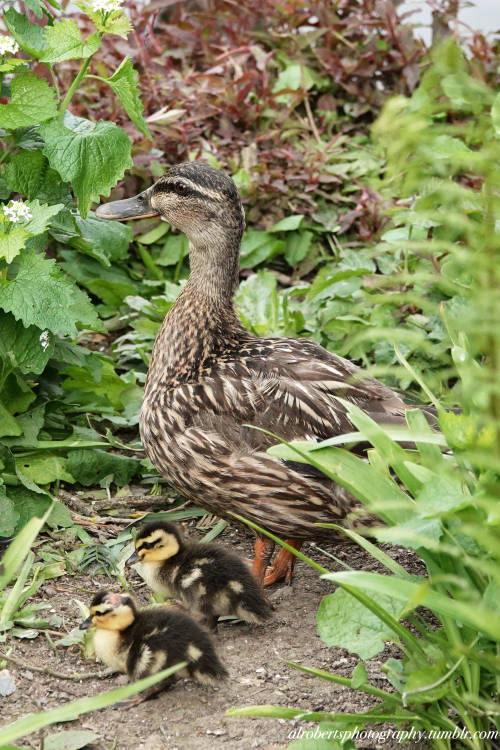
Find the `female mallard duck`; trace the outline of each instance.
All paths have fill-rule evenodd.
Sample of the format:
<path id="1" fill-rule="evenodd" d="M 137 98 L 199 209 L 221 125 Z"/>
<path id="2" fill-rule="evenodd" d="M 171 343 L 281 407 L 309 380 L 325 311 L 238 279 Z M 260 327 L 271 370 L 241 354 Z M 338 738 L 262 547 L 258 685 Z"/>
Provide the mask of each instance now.
<path id="1" fill-rule="evenodd" d="M 260 585 L 251 574 L 246 564 L 237 556 L 218 545 L 187 542 L 174 524 L 161 521 L 153 521 L 140 528 L 135 540 L 136 552 L 128 562 L 141 560 L 141 573 L 150 587 L 156 592 L 179 598 L 184 605 L 202 615 L 211 631 L 216 631 L 219 616 L 234 615 L 249 623 L 261 623 L 271 615 L 271 608 L 263 596 Z"/>
<path id="2" fill-rule="evenodd" d="M 141 436 L 148 456 L 165 478 L 186 497 L 222 518 L 232 511 L 285 538 L 298 549 L 304 540 L 321 538 L 316 522 L 339 522 L 356 504 L 349 492 L 307 465 L 284 461 L 267 454 L 266 449 L 276 441 L 254 427 L 263 428 L 290 441 L 311 439 L 322 440 L 354 429 L 338 396 L 356 404 L 378 421 L 391 421 L 405 413 L 405 404 L 392 390 L 374 379 L 359 379 L 360 370 L 349 361 L 331 353 L 312 341 L 303 339 L 255 337 L 241 325 L 232 302 L 238 280 L 240 244 L 245 223 L 239 194 L 232 180 L 217 169 L 200 162 L 178 164 L 139 196 L 99 206 L 98 217 L 119 220 L 159 215 L 189 238 L 190 278 L 166 316 L 153 348 L 140 419 Z M 290 580 L 295 556 L 281 548 L 272 569 L 264 576 L 275 545 L 266 538 L 257 537 L 253 573 L 267 585 L 285 576 Z"/>
<path id="3" fill-rule="evenodd" d="M 91 603 L 89 617 L 80 625 L 80 629 L 95 627 L 94 646 L 97 658 L 113 669 L 127 674 L 132 681 L 144 678 L 186 660 L 187 665 L 179 674 L 207 684 L 214 683 L 227 677 L 227 673 L 217 656 L 208 633 L 190 617 L 166 607 L 138 610 L 133 599 L 128 595 L 102 590 L 95 595 Z M 138 702 L 172 684 L 176 678 L 176 673 L 128 702 Z"/>

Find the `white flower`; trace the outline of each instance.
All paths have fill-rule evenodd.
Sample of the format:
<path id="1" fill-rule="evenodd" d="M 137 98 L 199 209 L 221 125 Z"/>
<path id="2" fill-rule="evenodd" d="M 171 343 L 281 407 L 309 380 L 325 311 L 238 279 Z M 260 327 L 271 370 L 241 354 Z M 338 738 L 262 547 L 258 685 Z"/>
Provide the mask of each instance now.
<path id="1" fill-rule="evenodd" d="M 0 35 L 0 56 L 4 56 L 8 53 L 14 54 L 18 52 L 19 47 L 15 40 L 6 35 Z"/>
<path id="2" fill-rule="evenodd" d="M 91 6 L 94 11 L 102 11 L 106 13 L 115 11 L 120 10 L 123 0 L 91 0 Z"/>
<path id="3" fill-rule="evenodd" d="M 50 342 L 49 330 L 44 330 L 41 334 L 39 338 L 40 343 L 43 350 L 44 351 L 46 351 L 49 346 Z"/>
<path id="4" fill-rule="evenodd" d="M 30 207 L 22 201 L 17 201 L 13 200 L 3 207 L 3 212 L 4 216 L 14 223 L 18 223 L 24 220 L 29 221 L 32 217 L 32 213 Z"/>

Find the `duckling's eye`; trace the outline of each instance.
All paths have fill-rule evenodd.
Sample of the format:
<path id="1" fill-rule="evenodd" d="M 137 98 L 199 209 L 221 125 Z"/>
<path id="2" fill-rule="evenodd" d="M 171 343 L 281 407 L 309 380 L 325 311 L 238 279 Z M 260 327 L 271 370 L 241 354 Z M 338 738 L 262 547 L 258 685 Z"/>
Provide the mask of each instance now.
<path id="1" fill-rule="evenodd" d="M 175 192 L 179 195 L 183 196 L 187 194 L 188 192 L 188 188 L 185 184 L 177 182 L 173 185 Z"/>

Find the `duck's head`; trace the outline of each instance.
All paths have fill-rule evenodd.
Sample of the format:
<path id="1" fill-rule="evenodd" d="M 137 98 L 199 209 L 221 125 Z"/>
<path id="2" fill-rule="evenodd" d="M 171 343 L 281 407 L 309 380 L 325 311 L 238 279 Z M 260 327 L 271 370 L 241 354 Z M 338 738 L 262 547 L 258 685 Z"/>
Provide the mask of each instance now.
<path id="1" fill-rule="evenodd" d="M 140 529 L 135 540 L 136 553 L 128 560 L 129 564 L 137 561 L 146 562 L 162 562 L 178 554 L 185 547 L 184 542 L 180 533 L 175 525 L 167 522 L 158 521 L 154 521 L 147 524 Z"/>
<path id="2" fill-rule="evenodd" d="M 79 625 L 79 629 L 86 629 L 92 627 L 109 630 L 123 631 L 132 624 L 136 617 L 137 613 L 136 607 L 132 598 L 125 594 L 121 594 L 102 590 L 95 595 L 91 603 L 89 617 Z"/>
<path id="3" fill-rule="evenodd" d="M 101 205 L 97 209 L 96 213 L 99 218 L 115 220 L 127 220 L 158 216 L 166 220 L 175 228 L 185 233 L 195 246 L 217 243 L 221 235 L 230 236 L 233 242 L 237 241 L 238 245 L 244 228 L 244 216 L 239 195 L 234 182 L 221 171 L 202 162 L 196 161 L 182 163 L 169 168 L 167 174 L 163 176 L 151 187 L 134 197 Z"/>

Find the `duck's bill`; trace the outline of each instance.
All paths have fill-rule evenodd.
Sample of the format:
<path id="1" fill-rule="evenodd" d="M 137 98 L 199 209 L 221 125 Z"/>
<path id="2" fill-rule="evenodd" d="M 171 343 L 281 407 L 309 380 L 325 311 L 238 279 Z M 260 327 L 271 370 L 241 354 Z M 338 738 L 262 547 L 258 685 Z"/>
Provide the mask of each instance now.
<path id="1" fill-rule="evenodd" d="M 150 197 L 151 191 L 149 189 L 134 197 L 118 201 L 115 201 L 100 205 L 96 211 L 96 216 L 102 219 L 125 221 L 129 220 L 147 218 L 158 216 L 158 212 L 153 209 L 150 202 Z"/>
<path id="2" fill-rule="evenodd" d="M 140 561 L 140 557 L 137 552 L 134 552 L 126 561 L 125 565 L 129 566 Z"/>
<path id="3" fill-rule="evenodd" d="M 92 616 L 87 617 L 83 622 L 78 625 L 78 629 L 83 630 L 90 628 L 93 625 L 92 620 Z"/>

